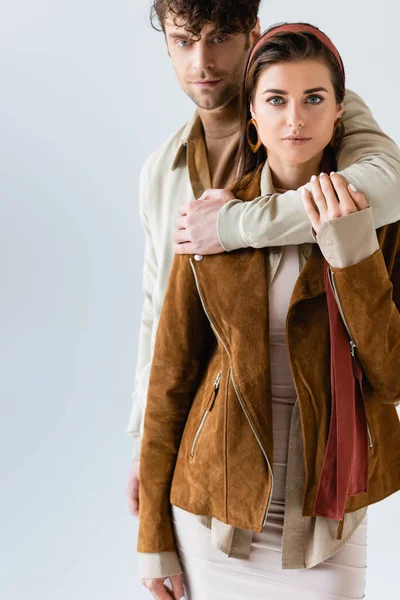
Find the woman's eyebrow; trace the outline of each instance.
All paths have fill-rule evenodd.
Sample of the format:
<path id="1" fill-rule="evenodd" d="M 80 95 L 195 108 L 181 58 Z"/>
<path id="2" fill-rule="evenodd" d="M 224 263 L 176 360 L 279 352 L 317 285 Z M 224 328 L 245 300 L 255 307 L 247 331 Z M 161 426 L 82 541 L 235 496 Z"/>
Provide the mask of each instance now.
<path id="1" fill-rule="evenodd" d="M 312 88 L 304 91 L 304 94 L 308 94 L 317 92 L 322 91 L 328 92 L 328 90 L 326 88 L 322 87 L 315 87 L 317 88 Z"/>
<path id="2" fill-rule="evenodd" d="M 272 93 L 282 95 L 287 95 L 290 93 L 286 91 L 280 89 L 276 89 L 272 88 L 274 89 L 268 89 L 263 92 L 263 94 L 268 93 Z M 306 94 L 314 93 L 319 91 L 323 91 L 328 92 L 327 88 L 321 87 L 314 87 L 316 88 L 311 88 L 304 91 L 303 93 Z"/>
<path id="3" fill-rule="evenodd" d="M 288 95 L 288 92 L 280 89 L 268 89 L 264 91 L 263 94 L 267 93 L 271 93 L 283 95 Z"/>

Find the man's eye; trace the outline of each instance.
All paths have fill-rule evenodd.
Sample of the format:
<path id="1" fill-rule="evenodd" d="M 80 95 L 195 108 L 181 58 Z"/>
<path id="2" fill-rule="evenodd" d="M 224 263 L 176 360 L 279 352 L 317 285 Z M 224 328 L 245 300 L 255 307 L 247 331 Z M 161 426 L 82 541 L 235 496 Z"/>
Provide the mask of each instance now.
<path id="1" fill-rule="evenodd" d="M 284 103 L 284 99 L 283 98 L 278 96 L 275 96 L 270 98 L 266 101 L 275 106 L 279 106 Z"/>
<path id="2" fill-rule="evenodd" d="M 320 96 L 310 96 L 309 98 L 308 96 L 307 102 L 311 104 L 320 104 L 324 99 Z"/>
<path id="3" fill-rule="evenodd" d="M 228 38 L 225 36 L 218 36 L 214 38 L 214 43 L 222 43 L 226 41 L 227 41 Z"/>
<path id="4" fill-rule="evenodd" d="M 189 41 L 187 40 L 178 40 L 177 43 L 178 46 L 181 47 L 187 47 L 189 45 Z"/>

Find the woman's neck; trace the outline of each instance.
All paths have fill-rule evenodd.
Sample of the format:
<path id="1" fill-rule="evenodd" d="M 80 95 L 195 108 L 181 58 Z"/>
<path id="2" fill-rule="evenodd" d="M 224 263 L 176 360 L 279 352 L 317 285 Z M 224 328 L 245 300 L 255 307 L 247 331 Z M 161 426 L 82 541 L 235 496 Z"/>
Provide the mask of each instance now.
<path id="1" fill-rule="evenodd" d="M 283 161 L 278 157 L 268 155 L 268 164 L 271 171 L 272 180 L 275 188 L 289 190 L 295 190 L 309 182 L 312 176 L 320 174 L 320 169 L 323 153 L 322 151 L 319 155 L 304 163 L 296 164 Z"/>

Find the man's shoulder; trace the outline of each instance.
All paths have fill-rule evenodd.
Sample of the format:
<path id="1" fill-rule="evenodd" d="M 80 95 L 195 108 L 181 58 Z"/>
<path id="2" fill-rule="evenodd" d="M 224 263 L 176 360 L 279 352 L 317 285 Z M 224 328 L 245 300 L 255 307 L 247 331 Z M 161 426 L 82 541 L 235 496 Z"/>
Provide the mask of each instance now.
<path id="1" fill-rule="evenodd" d="M 151 175 L 152 177 L 170 171 L 176 158 L 178 152 L 182 144 L 182 139 L 189 123 L 186 123 L 171 135 L 163 143 L 158 149 L 149 155 L 142 167 L 142 175 L 147 176 Z"/>

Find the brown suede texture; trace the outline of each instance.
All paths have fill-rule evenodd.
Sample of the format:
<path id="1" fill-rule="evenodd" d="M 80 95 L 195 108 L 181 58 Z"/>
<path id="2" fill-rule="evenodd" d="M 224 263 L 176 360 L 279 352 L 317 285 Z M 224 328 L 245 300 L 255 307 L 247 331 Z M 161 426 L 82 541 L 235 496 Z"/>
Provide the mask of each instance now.
<path id="1" fill-rule="evenodd" d="M 204 258 L 200 263 L 188 255 L 175 255 L 158 329 L 149 386 L 140 461 L 140 514 L 138 552 L 176 551 L 170 512 L 171 503 L 194 514 L 211 516 L 242 529 L 261 532 L 271 490 L 271 476 L 261 445 L 273 465 L 272 417 L 268 325 L 268 249 L 245 249 Z M 364 373 L 363 393 L 368 420 L 374 443 L 369 452 L 369 473 L 368 492 L 347 499 L 346 513 L 379 501 L 400 489 L 400 426 L 395 404 L 400 398 L 400 223 L 395 223 L 378 229 L 379 251 L 358 264 L 342 269 L 332 269 L 339 297 Z M 299 401 L 306 477 L 303 492 L 303 516 L 311 516 L 328 435 L 331 403 L 330 374 L 330 340 L 322 255 L 316 244 L 293 289 L 287 320 L 287 341 L 293 378 Z M 220 386 L 212 408 L 197 439 L 192 458 L 190 451 L 219 372 L 222 373 Z M 257 176 L 237 197 L 249 201 L 260 194 L 260 174 L 258 170 Z"/>

